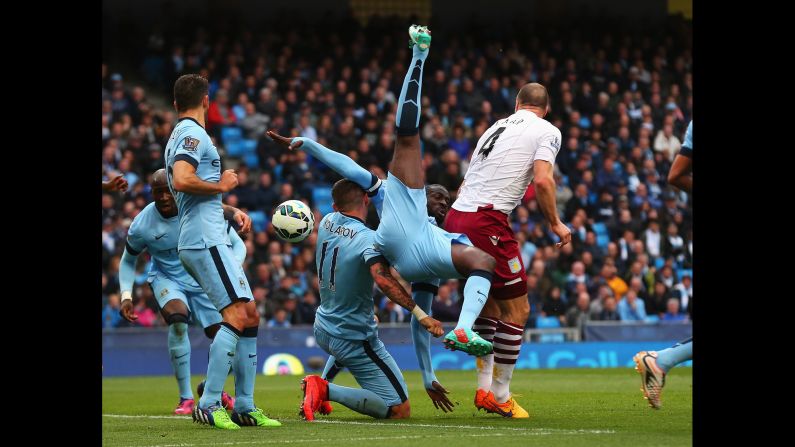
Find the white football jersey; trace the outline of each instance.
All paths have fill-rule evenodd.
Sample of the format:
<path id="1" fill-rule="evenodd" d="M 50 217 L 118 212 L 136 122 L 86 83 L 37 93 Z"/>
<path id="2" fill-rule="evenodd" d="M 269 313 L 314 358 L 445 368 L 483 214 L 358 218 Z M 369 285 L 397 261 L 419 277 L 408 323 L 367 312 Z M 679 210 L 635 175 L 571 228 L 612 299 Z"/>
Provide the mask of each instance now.
<path id="1" fill-rule="evenodd" d="M 474 212 L 480 207 L 490 207 L 508 214 L 519 204 L 529 184 L 533 179 L 533 169 L 535 160 L 543 160 L 553 164 L 561 143 L 561 131 L 548 121 L 527 110 L 519 110 L 509 117 L 495 122 L 480 138 L 471 158 L 469 167 L 452 208 L 466 212 Z"/>

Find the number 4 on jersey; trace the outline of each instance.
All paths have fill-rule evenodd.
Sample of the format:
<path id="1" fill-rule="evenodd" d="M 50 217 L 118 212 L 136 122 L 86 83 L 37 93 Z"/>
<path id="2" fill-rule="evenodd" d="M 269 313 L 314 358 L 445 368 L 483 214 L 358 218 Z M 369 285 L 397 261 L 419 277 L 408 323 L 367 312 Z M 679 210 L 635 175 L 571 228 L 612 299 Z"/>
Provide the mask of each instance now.
<path id="1" fill-rule="evenodd" d="M 484 159 L 487 157 L 492 150 L 497 140 L 506 128 L 507 127 L 499 127 L 496 131 L 487 138 L 484 142 L 478 153 L 478 156 L 482 154 Z"/>

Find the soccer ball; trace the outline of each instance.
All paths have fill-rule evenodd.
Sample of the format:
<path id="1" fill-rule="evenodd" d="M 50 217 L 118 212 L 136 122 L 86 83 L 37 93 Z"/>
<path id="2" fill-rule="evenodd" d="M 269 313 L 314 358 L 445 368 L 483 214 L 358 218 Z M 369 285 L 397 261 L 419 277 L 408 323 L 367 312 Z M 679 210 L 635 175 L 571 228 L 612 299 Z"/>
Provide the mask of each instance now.
<path id="1" fill-rule="evenodd" d="M 303 241 L 313 231 L 314 225 L 314 216 L 309 207 L 302 202 L 297 200 L 288 200 L 279 205 L 276 209 L 272 218 L 272 222 L 275 232 L 279 238 L 287 242 L 293 243 Z"/>

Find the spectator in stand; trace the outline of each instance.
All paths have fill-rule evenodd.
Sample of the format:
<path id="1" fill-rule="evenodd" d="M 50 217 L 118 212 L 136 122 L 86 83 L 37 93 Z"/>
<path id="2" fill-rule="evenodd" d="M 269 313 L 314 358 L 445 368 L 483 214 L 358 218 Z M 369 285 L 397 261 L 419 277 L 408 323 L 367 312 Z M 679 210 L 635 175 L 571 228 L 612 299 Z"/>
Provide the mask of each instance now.
<path id="1" fill-rule="evenodd" d="M 637 293 L 630 288 L 618 304 L 618 311 L 621 321 L 644 321 L 646 318 L 645 301 L 637 297 Z"/>
<path id="2" fill-rule="evenodd" d="M 235 124 L 237 122 L 237 118 L 233 112 L 229 102 L 228 91 L 221 89 L 216 92 L 215 100 L 211 101 L 207 116 L 207 125 L 208 133 L 214 136 L 220 135 L 219 128 L 223 126 Z"/>
<path id="3" fill-rule="evenodd" d="M 666 304 L 666 311 L 660 320 L 667 322 L 672 322 L 687 321 L 687 314 L 680 312 L 680 304 L 678 299 L 674 298 L 669 298 Z"/>
<path id="4" fill-rule="evenodd" d="M 617 311 L 616 299 L 612 296 L 607 296 L 604 300 L 603 308 L 596 316 L 595 320 L 602 321 L 620 321 L 621 319 L 619 314 Z"/>

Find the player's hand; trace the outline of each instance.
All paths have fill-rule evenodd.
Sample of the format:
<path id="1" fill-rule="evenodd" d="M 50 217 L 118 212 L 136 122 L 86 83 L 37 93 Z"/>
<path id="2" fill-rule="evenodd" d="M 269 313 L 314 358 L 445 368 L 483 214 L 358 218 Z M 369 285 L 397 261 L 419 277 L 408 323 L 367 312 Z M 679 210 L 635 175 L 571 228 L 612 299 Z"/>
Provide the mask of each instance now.
<path id="1" fill-rule="evenodd" d="M 252 224 L 251 218 L 245 213 L 238 209 L 232 216 L 236 223 L 239 225 L 240 229 L 237 234 L 244 235 L 248 234 L 251 230 Z"/>
<path id="2" fill-rule="evenodd" d="M 426 391 L 430 398 L 433 402 L 435 408 L 440 409 L 444 412 L 453 412 L 453 404 L 446 395 L 450 392 L 444 388 L 438 381 L 432 381 L 432 388 L 426 388 Z"/>
<path id="3" fill-rule="evenodd" d="M 280 145 L 290 150 L 294 150 L 299 148 L 303 143 L 303 141 L 299 140 L 292 144 L 292 138 L 288 138 L 280 135 L 272 130 L 268 130 L 267 135 Z"/>
<path id="4" fill-rule="evenodd" d="M 228 192 L 235 188 L 238 184 L 238 176 L 236 172 L 231 169 L 226 169 L 222 174 L 220 179 L 219 184 L 223 193 Z"/>
<path id="5" fill-rule="evenodd" d="M 560 238 L 560 242 L 556 243 L 556 247 L 559 248 L 571 242 L 571 230 L 563 222 L 560 221 L 552 227 L 552 231 Z"/>
<path id="6" fill-rule="evenodd" d="M 138 319 L 138 316 L 133 309 L 132 300 L 127 299 L 127 300 L 122 301 L 121 305 L 120 314 L 123 318 L 130 322 L 133 322 Z"/>
<path id="7" fill-rule="evenodd" d="M 125 192 L 128 188 L 128 183 L 126 179 L 122 175 L 118 175 L 111 180 L 107 182 L 103 182 L 102 187 L 104 191 L 118 191 Z"/>
<path id="8" fill-rule="evenodd" d="M 430 333 L 435 337 L 440 337 L 444 333 L 441 322 L 429 316 L 420 320 L 420 324 Z"/>

